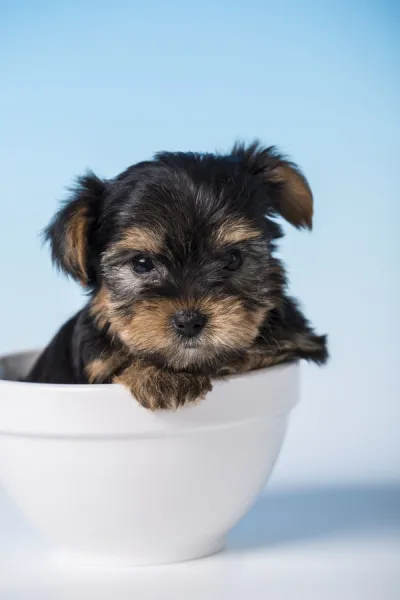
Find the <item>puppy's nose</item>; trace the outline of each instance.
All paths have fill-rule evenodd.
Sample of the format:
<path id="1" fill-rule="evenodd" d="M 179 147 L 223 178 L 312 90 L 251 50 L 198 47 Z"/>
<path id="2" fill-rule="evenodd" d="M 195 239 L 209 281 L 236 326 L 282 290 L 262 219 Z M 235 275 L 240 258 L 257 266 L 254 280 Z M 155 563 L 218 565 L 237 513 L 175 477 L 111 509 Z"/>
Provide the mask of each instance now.
<path id="1" fill-rule="evenodd" d="M 183 310 L 176 313 L 172 319 L 173 325 L 176 331 L 181 335 L 187 337 L 193 337 L 199 334 L 203 329 L 205 325 L 206 321 L 206 317 L 199 312 Z"/>

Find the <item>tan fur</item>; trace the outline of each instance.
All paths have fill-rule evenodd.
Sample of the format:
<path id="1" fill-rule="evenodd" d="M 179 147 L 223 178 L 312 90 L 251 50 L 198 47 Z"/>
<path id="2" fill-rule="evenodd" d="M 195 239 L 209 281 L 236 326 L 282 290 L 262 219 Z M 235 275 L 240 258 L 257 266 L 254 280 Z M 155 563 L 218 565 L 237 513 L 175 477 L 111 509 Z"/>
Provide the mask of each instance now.
<path id="1" fill-rule="evenodd" d="M 91 301 L 90 312 L 91 316 L 95 319 L 97 326 L 101 329 L 105 328 L 109 323 L 109 317 L 111 309 L 111 304 L 109 292 L 105 286 L 103 285 L 98 292 Z"/>
<path id="2" fill-rule="evenodd" d="M 177 340 L 171 323 L 172 318 L 176 312 L 183 309 L 196 310 L 205 315 L 208 319 L 205 329 L 202 335 L 201 352 L 212 352 L 214 348 L 227 349 L 247 348 L 251 345 L 265 316 L 267 308 L 261 308 L 250 312 L 246 310 L 240 300 L 233 298 L 205 298 L 198 301 L 181 301 L 170 299 L 144 300 L 135 305 L 133 317 L 128 319 L 111 314 L 111 321 L 123 342 L 134 349 L 161 352 L 170 356 L 173 361 L 177 360 L 182 349 L 181 341 Z"/>
<path id="3" fill-rule="evenodd" d="M 273 171 L 268 173 L 268 180 L 283 184 L 283 188 L 280 205 L 280 211 L 283 217 L 289 222 L 298 227 L 306 226 L 310 229 L 312 228 L 313 212 L 313 197 L 312 192 L 307 181 L 303 175 L 288 163 L 282 161 Z"/>
<path id="4" fill-rule="evenodd" d="M 210 298 L 206 298 L 200 303 L 199 310 L 209 317 L 209 329 L 205 332 L 212 344 L 228 348 L 245 348 L 251 345 L 258 332 L 260 326 L 264 319 L 267 308 L 261 308 L 250 311 L 246 310 L 240 300 L 236 298 L 224 298 L 220 299 Z"/>
<path id="5" fill-rule="evenodd" d="M 173 302 L 167 299 L 160 299 L 158 300 L 144 300 L 136 303 L 134 309 L 134 316 L 127 319 L 116 315 L 113 320 L 121 338 L 128 346 L 132 346 L 138 349 L 164 350 L 168 348 L 171 342 L 172 334 L 172 328 L 170 320 L 175 313 Z"/>
<path id="6" fill-rule="evenodd" d="M 291 355 L 288 352 L 273 356 L 271 355 L 264 355 L 260 353 L 254 353 L 248 352 L 244 358 L 229 365 L 223 367 L 218 373 L 218 377 L 225 377 L 231 375 L 248 372 L 253 370 L 257 370 L 273 366 L 284 362 Z"/>
<path id="7" fill-rule="evenodd" d="M 157 254 L 161 252 L 163 246 L 164 236 L 164 232 L 161 230 L 152 230 L 142 227 L 133 227 L 126 230 L 125 231 L 122 238 L 115 244 L 115 249 L 120 250 L 137 250 L 152 254 Z"/>
<path id="8" fill-rule="evenodd" d="M 64 259 L 67 266 L 71 271 L 75 272 L 78 279 L 82 285 L 87 285 L 86 260 L 86 232 L 87 228 L 86 207 L 79 207 L 70 219 L 65 236 L 65 242 Z"/>
<path id="9" fill-rule="evenodd" d="M 101 383 L 109 379 L 123 364 L 126 360 L 126 355 L 121 352 L 114 351 L 108 356 L 99 358 L 92 361 L 84 367 L 90 383 Z"/>
<path id="10" fill-rule="evenodd" d="M 233 219 L 228 221 L 215 232 L 214 237 L 215 245 L 218 247 L 222 247 L 254 239 L 261 236 L 261 231 L 256 229 L 248 222 L 243 218 L 236 219 Z"/>
<path id="11" fill-rule="evenodd" d="M 269 367 L 280 364 L 286 361 L 294 358 L 299 350 L 303 352 L 311 352 L 319 350 L 319 341 L 311 339 L 308 335 L 299 333 L 289 340 L 281 340 L 274 346 L 267 346 L 263 348 L 258 346 L 252 346 L 241 360 L 236 361 L 229 365 L 225 366 L 218 372 L 218 376 L 223 377 L 239 373 L 245 373 L 251 371 Z"/>
<path id="12" fill-rule="evenodd" d="M 210 380 L 207 376 L 195 375 L 184 373 L 174 373 L 160 369 L 153 365 L 147 364 L 137 359 L 120 375 L 113 380 L 128 388 L 131 393 L 144 407 L 154 411 L 164 409 L 174 409 L 189 402 L 195 402 L 203 398 L 212 388 Z"/>

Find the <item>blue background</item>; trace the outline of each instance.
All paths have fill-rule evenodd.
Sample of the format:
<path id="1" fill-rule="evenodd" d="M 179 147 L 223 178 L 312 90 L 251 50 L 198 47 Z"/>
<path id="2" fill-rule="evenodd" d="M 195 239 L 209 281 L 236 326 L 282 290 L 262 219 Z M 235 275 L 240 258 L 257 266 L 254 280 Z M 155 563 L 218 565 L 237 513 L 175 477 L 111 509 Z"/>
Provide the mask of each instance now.
<path id="1" fill-rule="evenodd" d="M 291 273 L 292 290 L 320 331 L 330 333 L 332 360 L 327 368 L 304 367 L 303 400 L 295 414 L 274 483 L 367 479 L 392 480 L 400 477 L 399 424 L 399 292 L 399 114 L 400 4 L 393 2 L 275 2 L 250 0 L 246 2 L 204 1 L 200 3 L 155 0 L 143 2 L 16 2 L 0 8 L 0 172 L 0 305 L 1 313 L 0 352 L 44 345 L 62 322 L 84 302 L 79 288 L 55 273 L 37 235 L 50 218 L 71 179 L 89 166 L 102 176 L 111 176 L 160 149 L 199 150 L 228 149 L 235 139 L 259 137 L 265 144 L 277 144 L 300 164 L 310 180 L 316 199 L 315 229 L 312 235 L 289 230 L 281 251 Z"/>

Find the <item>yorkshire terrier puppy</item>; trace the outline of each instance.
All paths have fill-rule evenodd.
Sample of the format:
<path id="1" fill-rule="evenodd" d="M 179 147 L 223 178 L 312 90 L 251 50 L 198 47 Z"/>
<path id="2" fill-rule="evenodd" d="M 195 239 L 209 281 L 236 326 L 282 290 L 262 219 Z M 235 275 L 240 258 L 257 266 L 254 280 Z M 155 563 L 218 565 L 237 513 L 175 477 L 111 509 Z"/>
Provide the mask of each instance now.
<path id="1" fill-rule="evenodd" d="M 89 300 L 86 306 L 63 326 L 41 355 L 27 377 L 28 381 L 46 383 L 120 383 L 128 388 L 139 403 L 152 410 L 173 408 L 203 397 L 211 388 L 211 378 L 301 359 L 321 364 L 327 360 L 326 336 L 316 335 L 294 300 L 287 295 L 284 267 L 274 254 L 276 241 L 283 235 L 275 217 L 282 217 L 295 227 L 312 229 L 313 194 L 300 170 L 271 147 L 265 148 L 255 143 L 249 146 L 237 143 L 229 154 L 158 153 L 153 160 L 136 164 L 112 180 L 102 180 L 90 172 L 79 179 L 71 197 L 55 216 L 46 231 L 54 263 L 88 290 Z"/>

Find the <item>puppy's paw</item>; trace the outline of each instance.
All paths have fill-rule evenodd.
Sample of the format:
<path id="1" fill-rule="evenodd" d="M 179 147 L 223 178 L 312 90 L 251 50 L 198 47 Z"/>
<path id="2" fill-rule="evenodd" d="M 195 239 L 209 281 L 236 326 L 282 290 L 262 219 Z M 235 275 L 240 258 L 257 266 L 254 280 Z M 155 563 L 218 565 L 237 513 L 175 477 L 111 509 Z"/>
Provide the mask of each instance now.
<path id="1" fill-rule="evenodd" d="M 225 378 L 233 375 L 245 373 L 250 371 L 262 369 L 276 365 L 286 361 L 289 357 L 289 353 L 284 353 L 273 355 L 265 355 L 261 353 L 250 351 L 240 359 L 222 367 L 217 373 L 217 378 Z"/>
<path id="2" fill-rule="evenodd" d="M 153 366 L 136 366 L 128 368 L 115 381 L 129 388 L 132 394 L 140 404 L 146 408 L 154 411 L 158 410 L 175 409 L 182 405 L 202 399 L 213 388 L 209 378 L 205 376 L 178 372 L 178 373 L 165 371 Z"/>
<path id="3" fill-rule="evenodd" d="M 210 380 L 206 377 L 182 373 L 167 372 L 156 370 L 152 376 L 141 381 L 139 385 L 132 391 L 137 399 L 143 406 L 152 410 L 175 409 L 188 403 L 202 399 L 206 394 L 212 388 Z"/>

